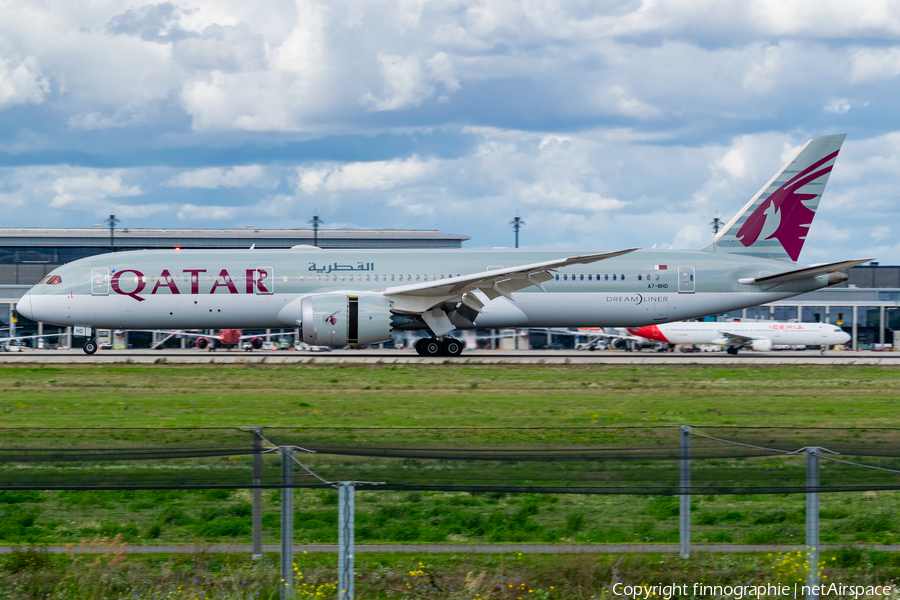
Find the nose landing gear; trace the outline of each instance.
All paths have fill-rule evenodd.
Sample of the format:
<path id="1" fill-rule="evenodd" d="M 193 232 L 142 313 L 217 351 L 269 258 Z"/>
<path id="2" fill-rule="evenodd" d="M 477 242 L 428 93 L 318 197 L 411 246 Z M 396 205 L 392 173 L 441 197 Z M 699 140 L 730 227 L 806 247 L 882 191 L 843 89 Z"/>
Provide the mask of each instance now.
<path id="1" fill-rule="evenodd" d="M 440 356 L 458 356 L 462 353 L 463 347 L 462 342 L 451 337 L 440 340 L 433 338 L 424 338 L 417 341 L 414 347 L 417 353 L 421 356 L 433 357 Z"/>

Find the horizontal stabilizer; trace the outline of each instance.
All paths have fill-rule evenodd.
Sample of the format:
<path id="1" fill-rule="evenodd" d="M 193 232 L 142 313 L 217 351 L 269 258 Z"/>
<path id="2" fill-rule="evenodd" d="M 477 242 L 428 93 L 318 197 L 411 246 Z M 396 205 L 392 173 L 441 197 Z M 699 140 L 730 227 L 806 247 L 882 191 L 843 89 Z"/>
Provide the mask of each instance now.
<path id="1" fill-rule="evenodd" d="M 752 285 L 775 284 L 808 278 L 824 274 L 836 273 L 867 262 L 874 260 L 872 257 L 865 259 L 860 259 L 843 261 L 798 269 L 777 274 L 764 276 L 755 278 L 742 278 L 738 280 L 738 283 L 746 285 Z"/>

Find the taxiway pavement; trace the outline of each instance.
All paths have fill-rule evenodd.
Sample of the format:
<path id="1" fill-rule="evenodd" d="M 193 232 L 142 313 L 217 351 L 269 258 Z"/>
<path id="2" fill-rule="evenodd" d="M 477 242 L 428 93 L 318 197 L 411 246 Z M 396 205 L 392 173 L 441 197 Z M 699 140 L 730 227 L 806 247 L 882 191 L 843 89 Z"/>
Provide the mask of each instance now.
<path id="1" fill-rule="evenodd" d="M 628 352 L 619 350 L 597 351 L 533 351 L 483 350 L 467 351 L 458 357 L 421 357 L 411 350 L 337 350 L 328 352 L 276 351 L 204 351 L 196 349 L 132 350 L 102 350 L 93 355 L 86 355 L 79 349 L 62 350 L 40 350 L 0 353 L 0 364 L 32 363 L 43 364 L 99 364 L 122 363 L 222 364 L 245 363 L 288 364 L 437 364 L 450 363 L 493 364 L 521 364 L 692 365 L 775 365 L 779 364 L 860 365 L 900 366 L 900 352 L 881 351 L 871 352 L 832 351 L 823 355 L 815 351 L 743 352 L 735 356 L 722 352 L 681 353 L 677 352 L 659 353 L 650 351 Z"/>

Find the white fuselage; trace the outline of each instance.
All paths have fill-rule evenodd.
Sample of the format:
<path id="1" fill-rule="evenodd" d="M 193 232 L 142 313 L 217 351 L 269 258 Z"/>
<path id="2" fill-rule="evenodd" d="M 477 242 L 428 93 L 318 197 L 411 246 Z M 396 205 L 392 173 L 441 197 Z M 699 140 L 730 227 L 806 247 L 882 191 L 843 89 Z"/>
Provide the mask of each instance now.
<path id="1" fill-rule="evenodd" d="M 652 327 L 644 327 L 628 330 L 633 334 L 653 340 L 676 344 L 708 344 L 729 345 L 729 336 L 739 336 L 755 340 L 768 340 L 774 345 L 833 345 L 847 343 L 851 337 L 838 326 L 822 323 L 778 322 L 774 321 L 744 321 L 742 322 L 683 322 L 667 323 Z"/>
<path id="2" fill-rule="evenodd" d="M 355 294 L 384 297 L 392 288 L 569 256 L 576 252 L 521 250 L 252 250 L 137 251 L 100 255 L 61 266 L 23 297 L 17 308 L 26 317 L 54 324 L 129 329 L 244 329 L 297 327 L 297 317 L 288 307 L 300 297 L 324 294 Z M 621 257 L 557 269 L 553 279 L 543 284 L 545 291 L 532 287 L 515 292 L 510 299 L 481 297 L 485 308 L 473 323 L 459 323 L 458 328 L 547 327 L 631 327 L 700 317 L 779 300 L 830 285 L 827 274 L 773 285 L 743 285 L 739 279 L 796 269 L 793 263 L 705 251 L 639 250 Z"/>

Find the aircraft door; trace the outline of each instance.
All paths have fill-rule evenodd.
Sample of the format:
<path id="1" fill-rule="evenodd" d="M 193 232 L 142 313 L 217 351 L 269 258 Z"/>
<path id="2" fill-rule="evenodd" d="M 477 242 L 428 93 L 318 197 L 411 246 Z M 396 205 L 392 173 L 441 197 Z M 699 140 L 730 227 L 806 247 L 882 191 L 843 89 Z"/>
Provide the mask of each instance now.
<path id="1" fill-rule="evenodd" d="M 678 266 L 678 293 L 695 293 L 695 266 Z"/>
<path id="2" fill-rule="evenodd" d="M 96 267 L 91 269 L 91 289 L 92 295 L 108 295 L 109 291 L 110 269 L 105 267 Z"/>
<path id="3" fill-rule="evenodd" d="M 255 294 L 260 295 L 266 295 L 273 294 L 275 281 L 273 267 L 259 267 L 253 271 L 252 280 L 252 284 Z"/>
<path id="4" fill-rule="evenodd" d="M 668 319 L 668 302 L 656 302 L 654 310 L 654 320 L 663 320 Z"/>

